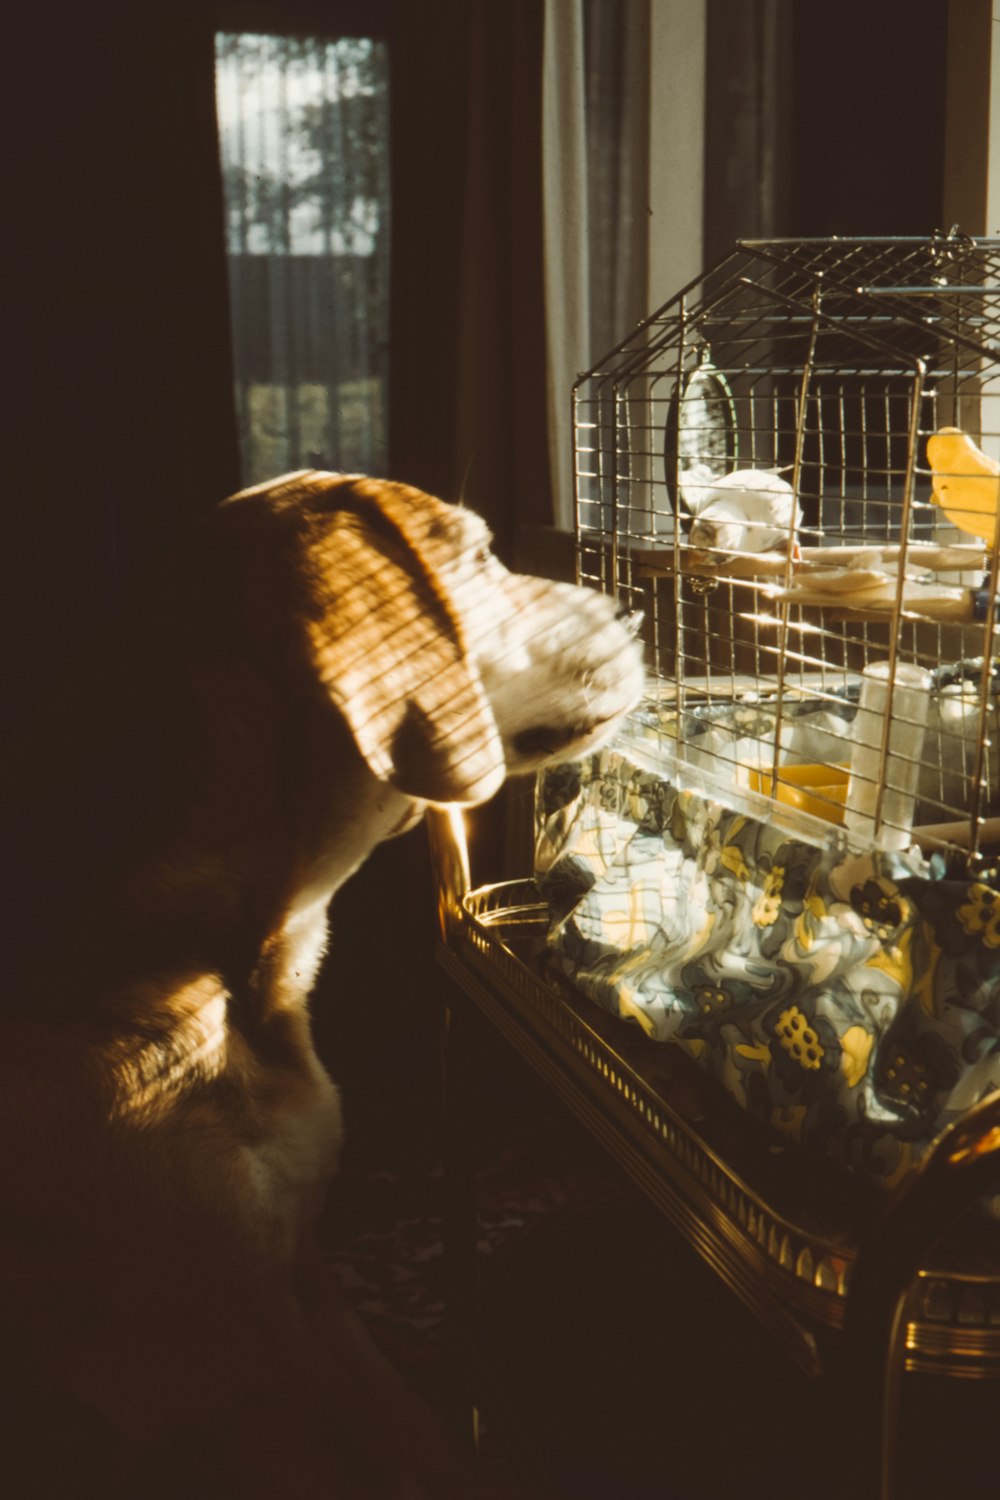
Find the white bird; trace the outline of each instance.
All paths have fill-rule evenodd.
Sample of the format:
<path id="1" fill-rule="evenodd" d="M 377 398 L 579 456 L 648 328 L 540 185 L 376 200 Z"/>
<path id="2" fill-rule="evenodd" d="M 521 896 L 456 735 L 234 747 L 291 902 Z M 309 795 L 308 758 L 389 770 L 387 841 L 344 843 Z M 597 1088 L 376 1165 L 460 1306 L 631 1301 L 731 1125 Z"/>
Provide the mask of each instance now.
<path id="1" fill-rule="evenodd" d="M 792 541 L 793 548 L 797 546 L 796 531 L 801 524 L 802 514 L 791 485 L 774 471 L 746 469 L 714 479 L 706 470 L 699 476 L 693 469 L 685 484 L 684 498 L 695 517 L 689 536 L 690 545 L 699 550 L 759 553 Z"/>

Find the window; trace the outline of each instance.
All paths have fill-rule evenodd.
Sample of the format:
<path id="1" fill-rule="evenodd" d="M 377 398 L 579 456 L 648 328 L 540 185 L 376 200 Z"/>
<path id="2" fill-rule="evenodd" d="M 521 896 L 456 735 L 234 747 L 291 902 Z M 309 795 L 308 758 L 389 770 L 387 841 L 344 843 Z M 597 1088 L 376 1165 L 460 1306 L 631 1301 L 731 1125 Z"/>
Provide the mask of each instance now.
<path id="1" fill-rule="evenodd" d="M 236 394 L 244 483 L 253 483 L 292 469 L 310 467 L 383 473 L 386 463 L 389 261 L 388 59 L 385 43 L 365 37 L 326 39 L 225 32 L 216 38 L 216 91 L 224 188 Z"/>

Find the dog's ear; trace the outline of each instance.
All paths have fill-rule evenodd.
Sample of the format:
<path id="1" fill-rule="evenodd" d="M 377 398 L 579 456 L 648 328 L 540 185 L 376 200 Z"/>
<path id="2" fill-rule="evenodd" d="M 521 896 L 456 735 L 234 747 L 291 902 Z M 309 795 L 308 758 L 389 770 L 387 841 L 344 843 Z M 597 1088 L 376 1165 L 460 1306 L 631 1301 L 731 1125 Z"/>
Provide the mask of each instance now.
<path id="1" fill-rule="evenodd" d="M 505 776 L 505 763 L 500 737 L 473 661 L 467 652 L 462 620 L 441 571 L 453 557 L 453 508 L 407 486 L 310 472 L 295 478 L 289 494 L 298 521 L 296 604 L 304 629 L 312 668 L 347 723 L 372 773 L 409 795 L 432 802 L 479 803 L 496 791 Z"/>

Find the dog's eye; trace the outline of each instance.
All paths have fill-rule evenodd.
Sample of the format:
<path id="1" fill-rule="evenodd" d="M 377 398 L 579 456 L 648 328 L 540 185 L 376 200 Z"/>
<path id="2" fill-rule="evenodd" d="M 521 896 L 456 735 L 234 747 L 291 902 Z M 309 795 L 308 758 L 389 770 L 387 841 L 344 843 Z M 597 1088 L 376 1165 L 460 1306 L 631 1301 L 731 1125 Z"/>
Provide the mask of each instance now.
<path id="1" fill-rule="evenodd" d="M 462 549 L 461 556 L 470 564 L 478 568 L 486 567 L 493 559 L 493 554 L 491 548 L 491 539 L 488 537 L 476 540 Z"/>

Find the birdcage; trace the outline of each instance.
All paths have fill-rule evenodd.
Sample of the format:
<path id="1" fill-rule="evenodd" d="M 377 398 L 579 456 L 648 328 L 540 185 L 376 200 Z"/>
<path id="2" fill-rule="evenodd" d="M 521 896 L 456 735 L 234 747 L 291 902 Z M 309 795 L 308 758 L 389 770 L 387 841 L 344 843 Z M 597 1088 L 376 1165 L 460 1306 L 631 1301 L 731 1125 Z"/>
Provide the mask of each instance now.
<path id="1" fill-rule="evenodd" d="M 929 238 L 740 242 L 724 260 L 651 315 L 577 383 L 573 394 L 579 576 L 643 613 L 651 693 L 627 731 L 635 754 L 683 786 L 782 826 L 806 842 L 860 851 L 903 850 L 968 874 L 985 869 L 1000 847 L 1000 670 L 996 642 L 1000 468 L 1000 242 L 952 234 Z"/>

